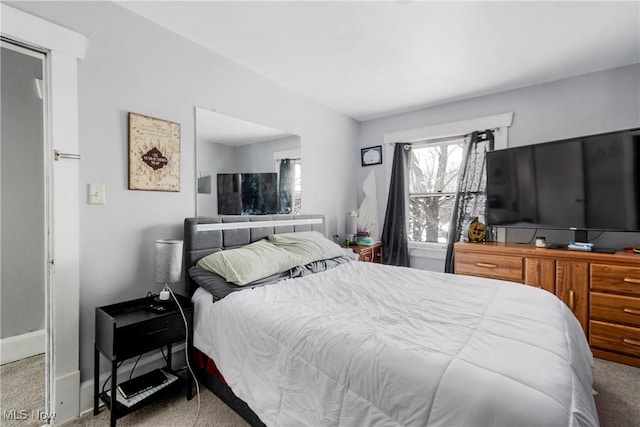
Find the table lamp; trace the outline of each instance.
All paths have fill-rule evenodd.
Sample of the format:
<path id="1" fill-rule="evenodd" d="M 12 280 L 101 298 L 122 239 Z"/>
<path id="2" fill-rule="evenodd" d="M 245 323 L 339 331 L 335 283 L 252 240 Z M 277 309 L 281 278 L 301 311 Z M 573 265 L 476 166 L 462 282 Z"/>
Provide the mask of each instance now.
<path id="1" fill-rule="evenodd" d="M 181 276 L 183 241 L 172 239 L 160 239 L 155 241 L 154 282 L 164 284 L 164 288 L 159 295 L 160 302 L 168 301 L 170 298 L 169 283 L 174 283 L 179 281 Z"/>
<path id="2" fill-rule="evenodd" d="M 357 233 L 357 228 L 358 218 L 354 212 L 350 213 L 347 213 L 345 219 L 345 225 L 346 243 L 349 245 L 355 242 L 355 237 Z"/>

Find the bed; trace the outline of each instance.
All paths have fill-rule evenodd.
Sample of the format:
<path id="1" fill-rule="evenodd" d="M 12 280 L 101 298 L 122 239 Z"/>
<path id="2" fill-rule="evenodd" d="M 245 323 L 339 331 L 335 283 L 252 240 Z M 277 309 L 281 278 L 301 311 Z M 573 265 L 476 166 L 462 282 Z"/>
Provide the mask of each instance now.
<path id="1" fill-rule="evenodd" d="M 187 288 L 194 302 L 194 358 L 201 381 L 252 425 L 444 426 L 599 426 L 592 392 L 591 353 L 579 323 L 565 305 L 553 295 L 536 288 L 496 280 L 446 274 L 355 261 L 352 255 L 327 240 L 326 258 L 288 269 L 262 281 L 250 276 L 239 286 L 204 268 L 210 258 L 230 260 L 234 254 L 245 256 L 239 249 L 266 242 L 284 246 L 324 232 L 323 216 L 235 216 L 185 219 L 185 262 L 188 269 Z"/>

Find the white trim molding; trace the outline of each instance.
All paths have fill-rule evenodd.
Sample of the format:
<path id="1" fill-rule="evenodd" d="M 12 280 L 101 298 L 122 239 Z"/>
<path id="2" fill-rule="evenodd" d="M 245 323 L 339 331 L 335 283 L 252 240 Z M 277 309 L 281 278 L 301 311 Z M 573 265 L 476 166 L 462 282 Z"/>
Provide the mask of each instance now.
<path id="1" fill-rule="evenodd" d="M 69 55 L 79 59 L 83 59 L 87 45 L 87 40 L 85 36 L 58 25 L 11 7 L 4 4 L 0 4 L 1 28 L 2 34 L 7 36 L 16 41 L 23 42 L 27 44 L 52 50 Z"/>
<path id="2" fill-rule="evenodd" d="M 46 334 L 44 329 L 36 331 L 30 332 L 15 336 L 6 338 L 0 340 L 0 364 L 2 365 L 33 356 L 44 353 L 45 351 Z"/>
<path id="3" fill-rule="evenodd" d="M 465 135 L 475 131 L 490 129 L 500 129 L 510 127 L 513 121 L 514 113 L 511 112 L 488 116 L 459 121 L 444 123 L 416 128 L 390 132 L 382 134 L 384 143 L 409 142 L 414 142 L 423 140 Z"/>

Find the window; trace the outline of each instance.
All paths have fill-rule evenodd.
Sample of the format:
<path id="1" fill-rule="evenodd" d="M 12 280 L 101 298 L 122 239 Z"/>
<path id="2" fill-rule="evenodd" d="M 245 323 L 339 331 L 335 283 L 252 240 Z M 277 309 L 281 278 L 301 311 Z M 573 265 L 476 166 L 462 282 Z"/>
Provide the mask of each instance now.
<path id="1" fill-rule="evenodd" d="M 294 170 L 295 181 L 294 188 L 294 214 L 297 215 L 301 214 L 301 204 L 302 200 L 301 191 L 301 159 L 295 159 Z"/>
<path id="2" fill-rule="evenodd" d="M 457 188 L 465 141 L 462 137 L 455 140 L 422 144 L 414 144 L 411 148 L 409 159 L 409 241 L 416 242 L 425 242 L 446 243 L 455 195 Z"/>
<path id="3" fill-rule="evenodd" d="M 301 188 L 301 158 L 286 158 L 289 163 L 290 171 L 287 175 L 294 180 L 288 184 L 293 187 L 287 186 L 284 188 L 289 188 L 292 193 L 290 196 L 291 198 L 291 205 L 292 211 L 282 211 L 278 213 L 291 213 L 295 215 L 301 214 L 301 205 L 302 201 Z M 276 171 L 279 171 L 279 189 L 282 185 L 281 180 L 283 171 L 281 165 L 285 158 L 276 159 L 275 166 Z M 293 176 L 290 175 L 292 172 Z"/>

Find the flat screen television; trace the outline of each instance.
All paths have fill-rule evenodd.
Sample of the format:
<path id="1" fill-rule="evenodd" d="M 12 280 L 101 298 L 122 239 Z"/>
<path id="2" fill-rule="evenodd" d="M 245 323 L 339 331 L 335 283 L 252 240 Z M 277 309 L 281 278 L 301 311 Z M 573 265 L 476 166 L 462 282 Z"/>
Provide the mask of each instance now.
<path id="1" fill-rule="evenodd" d="M 491 226 L 525 228 L 575 230 L 576 241 L 587 241 L 587 231 L 640 231 L 640 129 L 625 130 L 498 150 L 487 153 L 487 224 Z"/>
<path id="2" fill-rule="evenodd" d="M 277 194 L 277 173 L 230 173 L 226 174 L 217 174 L 218 215 L 258 215 L 278 213 L 277 206 L 278 195 Z"/>

